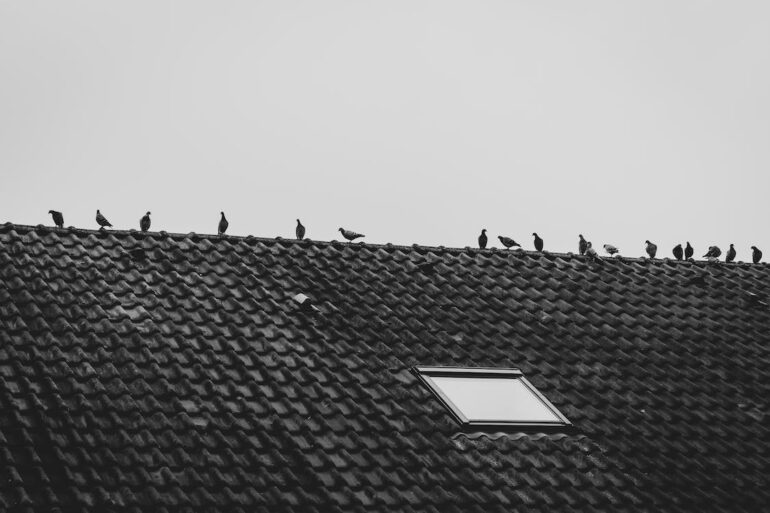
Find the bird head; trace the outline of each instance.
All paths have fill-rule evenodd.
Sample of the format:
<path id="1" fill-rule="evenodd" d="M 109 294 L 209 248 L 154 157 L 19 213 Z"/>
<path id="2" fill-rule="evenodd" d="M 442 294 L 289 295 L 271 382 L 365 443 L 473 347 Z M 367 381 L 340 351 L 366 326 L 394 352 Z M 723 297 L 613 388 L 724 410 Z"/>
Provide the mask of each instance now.
<path id="1" fill-rule="evenodd" d="M 538 237 L 537 233 L 533 232 L 532 234 L 534 237 Z"/>
<path id="2" fill-rule="evenodd" d="M 579 234 L 579 236 L 580 240 L 584 240 L 584 238 L 582 234 Z"/>
<path id="3" fill-rule="evenodd" d="M 343 232 L 344 231 L 342 227 L 341 226 L 338 230 L 339 232 Z"/>
<path id="4" fill-rule="evenodd" d="M 751 249 L 756 251 L 757 250 L 756 246 L 751 246 Z"/>
<path id="5" fill-rule="evenodd" d="M 730 248 L 733 248 L 734 246 L 735 245 L 731 243 L 730 246 Z"/>
<path id="6" fill-rule="evenodd" d="M 225 215 L 223 211 L 220 212 L 222 217 L 226 216 Z"/>
<path id="7" fill-rule="evenodd" d="M 686 243 L 687 248 L 688 247 L 690 247 L 690 244 L 688 240 Z"/>
<path id="8" fill-rule="evenodd" d="M 592 248 L 592 242 L 587 242 L 587 248 Z"/>
<path id="9" fill-rule="evenodd" d="M 100 210 L 98 208 L 97 210 L 97 214 L 100 214 Z"/>
<path id="10" fill-rule="evenodd" d="M 485 234 L 487 230 L 486 229 L 482 229 L 481 233 L 484 234 Z"/>
<path id="11" fill-rule="evenodd" d="M 647 244 L 651 244 L 649 240 L 645 240 L 646 245 Z"/>
<path id="12" fill-rule="evenodd" d="M 53 214 L 55 212 L 53 210 L 49 210 L 48 212 L 49 214 Z"/>
<path id="13" fill-rule="evenodd" d="M 147 216 L 151 215 L 151 213 L 152 212 L 148 211 L 146 213 Z"/>
<path id="14" fill-rule="evenodd" d="M 301 224 L 299 219 L 296 219 L 297 223 L 300 224 Z"/>

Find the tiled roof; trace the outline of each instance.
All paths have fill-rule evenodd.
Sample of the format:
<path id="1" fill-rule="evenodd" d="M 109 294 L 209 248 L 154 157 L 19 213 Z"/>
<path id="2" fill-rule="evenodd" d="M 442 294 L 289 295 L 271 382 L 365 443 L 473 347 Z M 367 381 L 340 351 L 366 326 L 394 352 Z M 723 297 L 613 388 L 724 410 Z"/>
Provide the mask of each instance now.
<path id="1" fill-rule="evenodd" d="M 328 242 L 43 228 L 0 224 L 0 511 L 207 511 L 216 512 L 335 511 L 474 512 L 513 511 L 770 511 L 770 265 L 604 259 L 601 264 L 574 255 L 488 250 L 382 246 Z M 418 364 L 518 368 L 574 424 L 570 429 L 552 431 L 465 432 L 411 371 Z M 311 298 L 318 311 L 301 309 L 292 297 L 300 292 Z"/>

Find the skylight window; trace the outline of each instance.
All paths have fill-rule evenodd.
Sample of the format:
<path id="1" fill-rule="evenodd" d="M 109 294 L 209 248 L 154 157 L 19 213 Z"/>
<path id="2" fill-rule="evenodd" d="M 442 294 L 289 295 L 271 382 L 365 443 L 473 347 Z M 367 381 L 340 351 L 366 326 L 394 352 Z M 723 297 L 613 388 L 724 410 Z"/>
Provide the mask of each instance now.
<path id="1" fill-rule="evenodd" d="M 416 367 L 418 374 L 434 393 L 462 424 L 476 426 L 563 426 L 571 424 L 523 375 L 518 369 L 463 368 L 448 367 Z"/>

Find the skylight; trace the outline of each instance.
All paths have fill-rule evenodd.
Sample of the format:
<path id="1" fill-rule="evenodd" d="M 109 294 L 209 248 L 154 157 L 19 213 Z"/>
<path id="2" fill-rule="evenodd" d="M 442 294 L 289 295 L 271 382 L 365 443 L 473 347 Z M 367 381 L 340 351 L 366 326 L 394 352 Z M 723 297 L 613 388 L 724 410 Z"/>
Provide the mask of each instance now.
<path id="1" fill-rule="evenodd" d="M 434 393 L 462 424 L 478 426 L 502 426 L 506 425 L 527 426 L 559 426 L 570 425 L 569 421 L 528 381 L 518 369 L 462 368 L 450 367 L 416 367 L 418 374 Z"/>

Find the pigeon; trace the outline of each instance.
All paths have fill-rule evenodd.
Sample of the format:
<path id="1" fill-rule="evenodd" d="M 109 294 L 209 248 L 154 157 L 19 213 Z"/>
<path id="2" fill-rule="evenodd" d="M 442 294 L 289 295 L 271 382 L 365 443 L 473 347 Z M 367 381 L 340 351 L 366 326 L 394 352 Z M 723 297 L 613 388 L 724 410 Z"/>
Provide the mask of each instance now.
<path id="1" fill-rule="evenodd" d="M 683 256 L 683 249 L 681 244 L 679 244 L 673 248 L 672 252 L 676 260 L 682 260 Z"/>
<path id="2" fill-rule="evenodd" d="M 148 211 L 141 219 L 140 222 L 140 228 L 142 232 L 147 232 L 151 225 L 150 214 L 152 213 Z"/>
<path id="3" fill-rule="evenodd" d="M 586 242 L 586 244 L 585 255 L 594 260 L 598 259 L 598 255 L 595 249 L 593 249 L 592 244 L 591 242 Z"/>
<path id="4" fill-rule="evenodd" d="M 657 245 L 653 243 L 648 240 L 645 241 L 646 247 L 646 251 L 650 258 L 650 259 L 654 259 L 656 255 L 657 251 Z"/>
<path id="5" fill-rule="evenodd" d="M 533 233 L 535 249 L 538 251 L 542 251 L 544 246 L 544 242 L 543 239 L 538 236 L 537 233 Z"/>
<path id="6" fill-rule="evenodd" d="M 760 250 L 755 246 L 751 246 L 752 252 L 752 259 L 754 264 L 756 264 L 760 262 L 762 258 L 762 251 Z"/>
<path id="7" fill-rule="evenodd" d="M 482 229 L 481 233 L 478 238 L 478 244 L 480 249 L 482 249 L 486 248 L 488 240 L 488 238 L 486 234 L 486 229 Z"/>
<path id="8" fill-rule="evenodd" d="M 736 256 L 736 251 L 734 248 L 734 244 L 730 244 L 730 248 L 728 250 L 726 254 L 725 262 L 733 262 Z"/>
<path id="9" fill-rule="evenodd" d="M 229 223 L 226 218 L 224 212 L 221 212 L 221 218 L 218 225 L 218 235 L 224 235 L 229 226 Z"/>
<path id="10" fill-rule="evenodd" d="M 303 240 L 306 230 L 305 228 L 301 223 L 299 219 L 297 219 L 297 225 L 295 230 L 296 238 L 299 240 Z"/>
<path id="11" fill-rule="evenodd" d="M 339 230 L 344 238 L 348 240 L 348 241 L 352 241 L 356 239 L 356 238 L 360 238 L 365 237 L 365 235 L 357 233 L 353 231 L 347 230 L 343 228 L 339 228 Z"/>
<path id="12" fill-rule="evenodd" d="M 52 215 L 53 220 L 55 224 L 58 228 L 63 228 L 64 220 L 63 222 L 63 217 L 62 213 L 54 210 L 49 210 L 49 212 L 48 213 Z"/>
<path id="13" fill-rule="evenodd" d="M 590 243 L 585 240 L 582 234 L 580 234 L 579 237 L 579 247 L 578 247 L 580 256 L 581 255 L 585 255 L 587 250 L 590 245 Z"/>
<path id="14" fill-rule="evenodd" d="M 690 245 L 689 241 L 687 241 L 685 249 L 684 256 L 686 260 L 690 260 L 692 257 L 694 253 L 694 248 Z"/>
<path id="15" fill-rule="evenodd" d="M 503 246 L 510 249 L 510 248 L 515 246 L 520 247 L 521 247 L 519 243 L 518 243 L 514 240 L 508 237 L 502 236 L 498 236 L 498 238 Z"/>
<path id="16" fill-rule="evenodd" d="M 603 246 L 606 252 L 612 256 L 613 255 L 617 254 L 620 250 L 618 248 L 610 244 L 604 244 Z"/>
<path id="17" fill-rule="evenodd" d="M 710 246 L 709 249 L 705 255 L 702 256 L 705 258 L 710 258 L 708 259 L 714 258 L 714 259 L 718 258 L 721 254 L 721 250 L 719 247 L 715 246 Z"/>
<path id="18" fill-rule="evenodd" d="M 98 209 L 97 208 L 96 217 L 96 221 L 100 226 L 100 230 L 104 228 L 105 227 L 112 227 L 111 223 L 102 215 Z"/>

